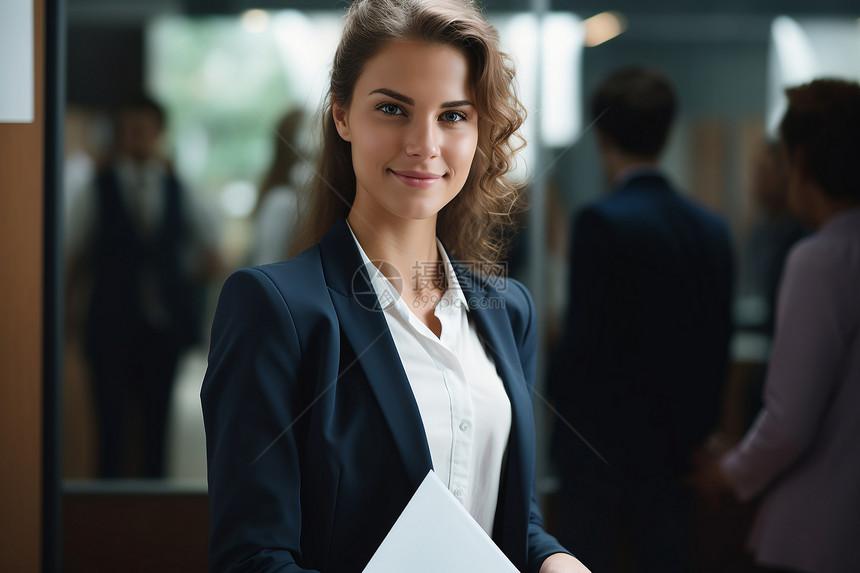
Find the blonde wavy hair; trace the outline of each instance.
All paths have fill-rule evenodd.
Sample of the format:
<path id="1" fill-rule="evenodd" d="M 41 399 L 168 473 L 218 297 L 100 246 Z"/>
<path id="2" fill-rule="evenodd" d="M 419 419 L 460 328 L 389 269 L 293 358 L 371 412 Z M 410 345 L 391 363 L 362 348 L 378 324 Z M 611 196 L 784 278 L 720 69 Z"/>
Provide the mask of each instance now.
<path id="1" fill-rule="evenodd" d="M 356 0 L 348 10 L 342 37 L 333 61 L 329 93 L 322 113 L 323 141 L 315 175 L 303 199 L 303 220 L 294 245 L 294 254 L 316 243 L 338 218 L 347 214 L 355 197 L 356 181 L 351 159 L 350 144 L 339 137 L 331 112 L 332 101 L 348 109 L 352 99 L 353 89 L 367 62 L 389 42 L 397 40 L 414 40 L 448 45 L 460 51 L 467 57 L 475 107 L 479 115 L 477 148 L 468 178 L 459 194 L 440 211 L 437 221 L 437 234 L 455 260 L 479 263 L 483 274 L 498 274 L 503 270 L 497 262 L 504 256 L 516 222 L 515 216 L 524 209 L 524 193 L 505 176 L 512 166 L 513 155 L 526 144 L 517 133 L 525 118 L 525 110 L 516 95 L 512 61 L 500 50 L 497 30 L 486 21 L 473 1 L 435 0 Z"/>

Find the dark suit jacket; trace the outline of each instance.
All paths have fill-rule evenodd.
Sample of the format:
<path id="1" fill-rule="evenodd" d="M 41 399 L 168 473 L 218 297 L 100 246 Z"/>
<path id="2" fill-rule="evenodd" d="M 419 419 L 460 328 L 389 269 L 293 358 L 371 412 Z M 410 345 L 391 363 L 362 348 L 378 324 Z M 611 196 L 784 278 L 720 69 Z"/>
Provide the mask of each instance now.
<path id="1" fill-rule="evenodd" d="M 359 571 L 364 567 L 432 465 L 419 411 L 385 320 L 345 220 L 340 219 L 319 244 L 288 261 L 235 272 L 223 288 L 213 328 L 209 364 L 202 391 L 207 440 L 211 517 L 210 566 L 213 571 Z M 536 330 L 533 303 L 523 286 L 514 280 L 492 283 L 454 264 L 480 334 L 492 355 L 511 402 L 512 424 L 494 528 L 494 540 L 519 570 L 536 569 L 547 555 L 565 550 L 543 529 L 534 491 L 534 431 L 531 396 L 535 372 Z"/>
<path id="2" fill-rule="evenodd" d="M 732 281 L 732 256 L 727 226 L 711 213 L 682 196 L 656 171 L 631 178 L 607 197 L 585 208 L 577 218 L 573 238 L 567 330 L 550 366 L 550 391 L 562 415 L 608 460 L 610 471 L 635 476 L 683 472 L 690 451 L 716 424 L 728 354 Z M 560 463 L 586 468 L 605 467 L 596 455 L 566 426 L 558 424 L 554 436 L 554 450 Z"/>

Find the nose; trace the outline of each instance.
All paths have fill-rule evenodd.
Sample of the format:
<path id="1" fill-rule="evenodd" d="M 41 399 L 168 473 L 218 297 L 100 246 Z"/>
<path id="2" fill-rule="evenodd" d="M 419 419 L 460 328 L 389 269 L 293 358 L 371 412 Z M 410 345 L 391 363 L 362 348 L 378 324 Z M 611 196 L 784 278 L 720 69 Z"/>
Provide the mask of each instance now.
<path id="1" fill-rule="evenodd" d="M 432 158 L 438 156 L 439 152 L 439 133 L 437 132 L 438 126 L 435 118 L 429 119 L 425 120 L 415 120 L 410 123 L 407 129 L 404 145 L 406 154 L 411 157 L 417 157 Z"/>

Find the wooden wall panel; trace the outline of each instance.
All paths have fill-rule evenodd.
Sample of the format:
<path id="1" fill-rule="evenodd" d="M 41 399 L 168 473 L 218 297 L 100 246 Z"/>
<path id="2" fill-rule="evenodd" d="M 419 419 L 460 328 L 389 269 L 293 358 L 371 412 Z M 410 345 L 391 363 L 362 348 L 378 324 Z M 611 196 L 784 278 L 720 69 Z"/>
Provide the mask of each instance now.
<path id="1" fill-rule="evenodd" d="M 64 516 L 63 539 L 64 551 L 62 569 L 65 573 L 112 573 L 116 572 L 205 573 L 207 569 L 209 522 L 208 498 L 205 493 L 193 494 L 176 494 L 116 493 L 105 492 L 101 493 L 67 493 L 63 495 Z"/>
<path id="2" fill-rule="evenodd" d="M 44 5 L 42 0 L 34 0 L 35 52 L 35 122 L 28 124 L 0 124 L 0 460 L 0 571 L 23 573 L 40 571 L 41 554 L 42 374 L 43 210 L 43 149 Z"/>
<path id="3" fill-rule="evenodd" d="M 705 119 L 697 121 L 692 127 L 691 148 L 691 171 L 692 191 L 696 199 L 718 213 L 726 214 L 726 158 L 728 130 L 724 122 L 717 119 Z"/>

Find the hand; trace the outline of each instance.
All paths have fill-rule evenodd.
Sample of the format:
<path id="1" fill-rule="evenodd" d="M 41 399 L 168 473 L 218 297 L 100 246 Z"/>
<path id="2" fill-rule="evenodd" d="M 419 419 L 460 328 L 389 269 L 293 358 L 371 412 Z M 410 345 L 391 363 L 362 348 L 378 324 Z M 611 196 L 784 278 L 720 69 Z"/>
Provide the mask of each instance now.
<path id="1" fill-rule="evenodd" d="M 691 461 L 693 468 L 697 471 L 703 468 L 710 466 L 713 461 L 720 458 L 732 448 L 736 444 L 738 440 L 734 439 L 726 433 L 720 430 L 714 430 L 707 438 L 704 443 L 694 450 L 691 457 Z"/>
<path id="2" fill-rule="evenodd" d="M 591 573 L 589 569 L 582 564 L 577 558 L 565 553 L 557 553 L 549 556 L 542 564 L 539 573 Z"/>
<path id="3" fill-rule="evenodd" d="M 721 457 L 726 453 L 733 448 L 740 442 L 743 435 L 736 435 L 721 429 L 712 432 L 703 444 L 703 449 L 716 457 Z"/>
<path id="4" fill-rule="evenodd" d="M 685 478 L 685 482 L 693 487 L 711 511 L 717 511 L 721 509 L 728 493 L 731 489 L 731 485 L 719 464 L 719 458 L 713 457 L 708 461 L 701 460 L 697 465 L 697 471 Z"/>

